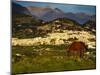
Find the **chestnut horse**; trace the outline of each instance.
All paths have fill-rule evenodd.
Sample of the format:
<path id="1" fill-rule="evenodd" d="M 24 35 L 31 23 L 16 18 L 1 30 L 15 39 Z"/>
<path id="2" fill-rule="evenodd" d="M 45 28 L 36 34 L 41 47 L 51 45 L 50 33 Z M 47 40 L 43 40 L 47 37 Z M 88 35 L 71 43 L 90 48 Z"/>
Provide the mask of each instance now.
<path id="1" fill-rule="evenodd" d="M 67 50 L 68 50 L 68 55 L 76 59 L 78 59 L 79 57 L 79 59 L 83 57 L 84 55 L 84 53 L 87 49 L 86 45 L 84 45 L 86 44 L 80 41 L 76 41 L 74 42 L 69 46 Z"/>

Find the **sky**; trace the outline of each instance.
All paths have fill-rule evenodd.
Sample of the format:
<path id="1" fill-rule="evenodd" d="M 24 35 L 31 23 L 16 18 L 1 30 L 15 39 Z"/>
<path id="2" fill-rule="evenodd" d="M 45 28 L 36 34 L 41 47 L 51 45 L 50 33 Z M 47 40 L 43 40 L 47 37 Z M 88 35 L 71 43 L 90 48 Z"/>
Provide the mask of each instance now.
<path id="1" fill-rule="evenodd" d="M 96 6 L 84 5 L 68 4 L 65 4 L 55 3 L 41 2 L 34 2 L 28 1 L 30 2 L 24 1 L 19 1 L 15 2 L 23 6 L 31 6 L 44 7 L 49 7 L 55 9 L 53 8 L 58 8 L 64 12 L 68 12 L 77 13 L 83 13 L 92 14 L 92 15 L 96 14 Z"/>

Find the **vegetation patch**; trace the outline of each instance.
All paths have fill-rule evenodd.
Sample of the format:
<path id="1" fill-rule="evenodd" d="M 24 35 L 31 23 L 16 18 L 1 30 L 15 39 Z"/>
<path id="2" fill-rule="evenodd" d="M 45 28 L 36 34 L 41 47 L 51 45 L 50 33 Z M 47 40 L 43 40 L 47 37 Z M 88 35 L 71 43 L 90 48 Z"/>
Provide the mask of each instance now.
<path id="1" fill-rule="evenodd" d="M 56 45 L 41 45 L 39 46 L 13 46 L 12 49 L 12 56 L 13 54 L 12 61 L 12 74 L 28 73 L 46 72 L 59 71 L 63 71 L 78 70 L 91 69 L 95 69 L 96 67 L 96 63 L 93 61 L 96 61 L 89 58 L 85 59 L 81 59 L 81 61 L 77 61 L 72 59 L 73 58 L 69 58 L 69 56 L 67 56 L 66 46 L 64 45 L 54 46 Z M 20 56 L 17 55 L 20 54 Z"/>

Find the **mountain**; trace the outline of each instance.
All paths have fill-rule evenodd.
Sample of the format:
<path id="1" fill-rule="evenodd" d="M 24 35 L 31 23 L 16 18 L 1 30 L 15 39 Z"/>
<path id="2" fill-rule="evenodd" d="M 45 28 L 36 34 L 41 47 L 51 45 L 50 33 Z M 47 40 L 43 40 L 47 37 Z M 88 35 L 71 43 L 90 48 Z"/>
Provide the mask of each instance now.
<path id="1" fill-rule="evenodd" d="M 58 18 L 68 18 L 76 21 L 80 24 L 82 25 L 89 21 L 90 20 L 94 20 L 95 19 L 95 15 L 90 15 L 85 13 L 81 13 L 80 11 L 80 13 L 76 13 L 68 12 L 66 13 L 61 10 L 62 9 L 57 8 L 43 7 L 32 6 L 28 6 L 24 7 L 24 6 L 17 4 L 19 3 L 14 3 L 13 1 L 12 6 L 12 14 L 19 14 L 20 13 L 21 14 L 32 15 L 32 17 L 37 19 L 42 20 L 45 22 L 48 22 Z"/>
<path id="2" fill-rule="evenodd" d="M 48 22 L 58 18 L 64 18 L 65 16 L 64 12 L 57 8 L 53 9 L 48 7 L 37 7 L 33 6 L 35 7 L 31 6 L 30 7 L 26 7 L 30 12 L 33 16 L 35 16 L 39 19 L 41 19 L 45 21 L 46 22 Z"/>
<path id="3" fill-rule="evenodd" d="M 83 24 L 86 23 L 89 20 L 93 19 L 94 17 L 92 17 L 92 15 L 86 14 L 86 13 L 72 13 L 72 12 L 66 13 L 61 10 L 61 9 L 58 8 L 54 8 L 54 9 L 49 7 L 35 7 L 35 6 L 26 7 L 30 12 L 34 16 L 36 16 L 38 19 L 41 19 L 44 20 L 45 22 L 51 21 L 58 18 L 68 18 L 77 21 L 79 24 Z M 93 16 L 94 16 L 94 15 Z"/>
<path id="4" fill-rule="evenodd" d="M 92 16 L 84 13 L 74 13 L 76 14 L 72 13 L 66 13 L 66 17 L 72 19 L 76 21 L 80 24 L 83 24 L 87 22 L 87 21 L 93 19 L 90 17 Z"/>
<path id="5" fill-rule="evenodd" d="M 30 15 L 30 13 L 26 7 L 24 7 L 17 3 L 13 2 L 12 3 L 12 13 L 13 15 L 20 14 L 25 14 Z"/>
<path id="6" fill-rule="evenodd" d="M 42 17 L 44 15 L 50 11 L 51 11 L 51 8 L 39 7 L 34 7 L 36 6 L 32 7 L 34 6 L 30 6 L 26 7 L 28 10 L 32 15 L 37 17 L 38 18 Z"/>
<path id="7" fill-rule="evenodd" d="M 41 17 L 39 18 L 42 19 L 47 22 L 50 21 L 51 21 L 58 18 L 64 18 L 65 16 L 63 12 L 58 10 L 59 9 L 51 9 L 50 11 Z"/>
<path id="8" fill-rule="evenodd" d="M 19 29 L 18 26 L 19 24 L 19 26 L 23 24 L 25 25 L 26 24 L 30 24 L 33 19 L 33 17 L 30 13 L 27 8 L 20 5 L 18 3 L 12 2 L 12 29 L 13 31 L 17 31 Z"/>

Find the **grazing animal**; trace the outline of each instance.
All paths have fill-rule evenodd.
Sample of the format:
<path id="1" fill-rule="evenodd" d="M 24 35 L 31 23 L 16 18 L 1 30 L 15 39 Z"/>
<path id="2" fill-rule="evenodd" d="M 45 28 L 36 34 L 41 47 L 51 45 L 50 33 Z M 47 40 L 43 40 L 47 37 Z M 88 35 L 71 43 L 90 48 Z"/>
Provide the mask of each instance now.
<path id="1" fill-rule="evenodd" d="M 84 53 L 87 49 L 86 45 L 84 45 L 86 44 L 80 41 L 76 41 L 74 42 L 68 47 L 67 52 L 68 50 L 68 55 L 75 59 L 76 60 L 82 58 L 83 58 L 84 54 Z"/>

